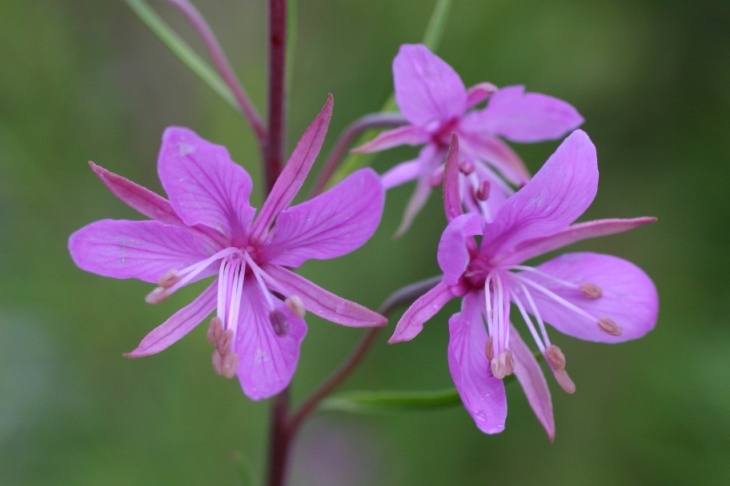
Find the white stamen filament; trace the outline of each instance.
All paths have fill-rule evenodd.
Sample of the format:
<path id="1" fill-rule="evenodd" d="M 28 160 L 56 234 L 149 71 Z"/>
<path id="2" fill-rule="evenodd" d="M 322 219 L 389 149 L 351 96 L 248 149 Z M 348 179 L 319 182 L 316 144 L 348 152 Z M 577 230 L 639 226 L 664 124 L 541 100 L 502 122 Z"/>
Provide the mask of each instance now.
<path id="1" fill-rule="evenodd" d="M 497 332 L 496 326 L 494 320 L 494 314 L 492 306 L 492 293 L 490 289 L 490 285 L 492 278 L 491 272 L 485 280 L 484 288 L 485 292 L 485 298 L 486 316 L 488 333 L 490 337 L 494 340 L 496 336 Z M 492 354 L 497 355 L 501 353 L 501 349 L 494 349 Z"/>
<path id="2" fill-rule="evenodd" d="M 579 289 L 579 285 L 574 283 L 563 280 L 541 271 L 533 267 L 522 265 L 514 265 L 507 268 L 513 270 L 518 270 L 522 271 L 531 272 L 541 276 L 547 279 L 555 282 L 566 287 L 573 289 Z"/>
<path id="3" fill-rule="evenodd" d="M 515 292 L 510 289 L 511 300 L 515 303 L 533 338 L 533 339 L 542 353 L 546 352 L 545 351 L 545 346 L 540 337 L 522 303 Z"/>
<path id="4" fill-rule="evenodd" d="M 518 274 L 512 273 L 511 276 L 532 287 L 563 306 L 581 316 L 588 319 L 592 322 L 596 322 L 597 319 L 578 307 L 551 291 L 541 285 L 534 282 L 529 279 L 522 277 Z"/>
<path id="5" fill-rule="evenodd" d="M 269 307 L 269 311 L 274 310 L 276 307 L 274 303 L 271 295 L 265 284 L 262 276 L 265 272 L 259 267 L 255 263 L 247 253 L 245 253 L 244 257 L 249 264 L 253 274 L 266 300 Z"/>
<path id="6" fill-rule="evenodd" d="M 519 284 L 530 305 L 532 312 L 535 317 L 542 335 L 543 341 L 546 347 L 550 345 L 550 341 L 548 336 L 546 327 L 539 311 L 539 310 L 532 297 L 531 294 L 523 283 L 518 281 L 517 283 Z"/>

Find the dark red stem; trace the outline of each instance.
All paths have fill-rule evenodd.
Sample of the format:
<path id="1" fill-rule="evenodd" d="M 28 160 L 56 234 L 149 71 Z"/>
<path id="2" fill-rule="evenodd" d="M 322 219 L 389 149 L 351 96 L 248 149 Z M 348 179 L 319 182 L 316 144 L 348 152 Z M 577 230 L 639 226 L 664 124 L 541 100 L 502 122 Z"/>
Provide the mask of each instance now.
<path id="1" fill-rule="evenodd" d="M 269 34 L 268 97 L 268 140 L 264 152 L 264 168 L 267 192 L 270 192 L 283 167 L 285 152 L 286 61 L 287 0 L 269 0 Z"/>
<path id="2" fill-rule="evenodd" d="M 334 146 L 330 152 L 321 170 L 311 191 L 310 197 L 318 195 L 324 191 L 328 182 L 339 164 L 343 158 L 352 141 L 360 134 L 366 130 L 377 128 L 385 128 L 402 126 L 406 124 L 407 120 L 400 114 L 388 113 L 378 113 L 366 115 L 352 122 L 342 133 Z"/>
<path id="3" fill-rule="evenodd" d="M 284 486 L 285 482 L 291 447 L 291 437 L 287 423 L 288 418 L 289 396 L 288 388 L 273 398 L 271 405 L 271 417 L 269 451 L 269 475 L 268 482 L 269 486 Z"/>

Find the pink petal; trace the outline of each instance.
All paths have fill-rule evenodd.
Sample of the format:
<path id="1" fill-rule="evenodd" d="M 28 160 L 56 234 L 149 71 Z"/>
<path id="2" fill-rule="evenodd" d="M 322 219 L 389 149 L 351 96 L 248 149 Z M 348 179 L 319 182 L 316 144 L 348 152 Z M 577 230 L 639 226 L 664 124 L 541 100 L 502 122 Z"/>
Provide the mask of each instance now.
<path id="1" fill-rule="evenodd" d="M 468 88 L 467 93 L 467 109 L 475 106 L 488 98 L 499 89 L 491 83 L 483 82 Z"/>
<path id="2" fill-rule="evenodd" d="M 443 156 L 443 152 L 431 144 L 428 144 L 420 150 L 418 157 L 410 161 L 400 163 L 386 172 L 381 177 L 381 183 L 386 190 L 418 178 L 422 176 L 430 178 L 433 172 Z"/>
<path id="3" fill-rule="evenodd" d="M 500 209 L 493 222 L 485 227 L 481 250 L 483 254 L 498 257 L 500 253 L 509 252 L 521 242 L 553 234 L 564 229 L 585 211 L 593 200 L 597 191 L 598 178 L 597 161 L 595 147 L 583 130 L 576 130 L 565 140 L 532 179 L 514 195 L 510 197 Z"/>
<path id="4" fill-rule="evenodd" d="M 531 176 L 524 163 L 521 159 L 506 143 L 495 137 L 485 133 L 468 132 L 460 129 L 459 134 L 463 153 L 471 156 L 490 165 L 495 168 L 514 184 L 520 184 L 529 180 Z"/>
<path id="5" fill-rule="evenodd" d="M 466 108 L 466 89 L 459 75 L 447 64 L 423 45 L 402 45 L 393 62 L 393 70 L 396 102 L 406 119 L 414 125 L 424 127 L 432 122 L 445 123 L 463 114 Z"/>
<path id="6" fill-rule="evenodd" d="M 219 231 L 227 237 L 229 241 L 238 243 L 242 241 L 253 217 L 255 211 L 249 204 L 249 198 L 252 186 L 251 178 L 243 168 L 232 161 L 225 147 L 208 142 L 189 129 L 178 127 L 170 127 L 165 131 L 158 161 L 158 173 L 163 186 L 170 198 L 170 202 L 178 215 L 189 226 L 200 224 Z"/>
<path id="7" fill-rule="evenodd" d="M 123 177 L 113 173 L 89 161 L 90 167 L 112 193 L 132 208 L 144 215 L 152 219 L 168 224 L 180 226 L 186 226 L 177 215 L 170 204 L 166 199 L 143 187 Z"/>
<path id="8" fill-rule="evenodd" d="M 399 321 L 393 334 L 388 342 L 393 343 L 411 340 L 419 334 L 423 328 L 423 324 L 436 314 L 439 310 L 455 296 L 452 291 L 450 286 L 442 282 L 433 288 L 420 297 L 408 308 Z"/>
<path id="9" fill-rule="evenodd" d="M 513 354 L 515 365 L 514 373 L 521 385 L 531 407 L 538 419 L 545 429 L 551 442 L 555 439 L 555 428 L 551 398 L 547 382 L 538 362 L 515 328 L 510 326 L 510 349 Z"/>
<path id="10" fill-rule="evenodd" d="M 387 324 L 387 319 L 379 314 L 351 301 L 344 299 L 321 288 L 305 278 L 277 265 L 268 264 L 261 267 L 271 279 L 267 284 L 271 289 L 287 297 L 296 295 L 300 297 L 307 311 L 311 312 L 320 317 L 329 321 L 351 327 L 367 327 L 382 326 Z"/>
<path id="11" fill-rule="evenodd" d="M 143 339 L 135 350 L 125 354 L 126 357 L 135 358 L 151 355 L 162 351 L 182 338 L 201 322 L 216 308 L 217 300 L 217 279 L 192 302 L 178 311 L 165 322 L 153 330 Z"/>
<path id="12" fill-rule="evenodd" d="M 456 134 L 452 134 L 449 150 L 446 159 L 444 172 L 443 193 L 443 199 L 447 222 L 451 222 L 455 218 L 463 214 L 463 209 L 461 201 L 459 178 L 459 143 Z"/>
<path id="13" fill-rule="evenodd" d="M 507 411 L 506 395 L 503 381 L 493 377 L 490 365 L 485 353 L 487 334 L 481 315 L 478 293 L 471 293 L 464 296 L 461 312 L 453 315 L 449 320 L 450 338 L 448 348 L 448 362 L 451 375 L 465 408 L 473 418 L 477 426 L 482 432 L 490 434 L 498 433 L 504 430 Z"/>
<path id="14" fill-rule="evenodd" d="M 655 327 L 658 311 L 658 295 L 653 282 L 640 268 L 629 262 L 617 257 L 586 252 L 566 254 L 535 267 L 543 273 L 574 284 L 576 288 L 568 288 L 553 280 L 531 272 L 523 272 L 521 276 L 541 285 L 589 314 L 592 318 L 582 316 L 536 290 L 528 288 L 544 320 L 563 333 L 585 340 L 610 343 L 621 342 L 642 337 Z M 598 319 L 605 317 L 612 319 L 623 331 L 620 336 L 609 335 L 598 327 Z M 577 286 L 585 283 L 596 285 L 603 291 L 600 298 L 590 298 L 583 295 Z"/>
<path id="15" fill-rule="evenodd" d="M 512 141 L 523 143 L 537 142 L 559 138 L 580 126 L 585 121 L 575 108 L 563 101 L 553 97 L 537 93 L 524 93 L 524 86 L 510 86 L 501 89 L 492 95 L 486 108 L 479 112 L 475 112 L 469 122 L 470 130 L 490 133 L 503 136 Z"/>
<path id="16" fill-rule="evenodd" d="M 523 242 L 518 245 L 515 253 L 499 262 L 506 264 L 516 264 L 524 261 L 582 240 L 615 234 L 631 230 L 658 220 L 653 217 L 641 217 L 630 219 L 605 219 L 575 224 L 553 235 Z"/>
<path id="17" fill-rule="evenodd" d="M 268 230 L 280 212 L 287 208 L 297 194 L 312 166 L 322 146 L 332 114 L 333 98 L 329 95 L 326 103 L 321 111 L 306 130 L 297 144 L 287 163 L 263 205 L 259 215 L 254 223 L 251 233 L 251 239 L 256 242 L 263 243 Z"/>
<path id="18" fill-rule="evenodd" d="M 279 265 L 298 267 L 307 259 L 330 259 L 346 254 L 362 246 L 374 234 L 382 215 L 384 200 L 384 193 L 378 175 L 370 168 L 360 170 L 352 174 L 328 191 L 308 201 L 288 209 L 280 213 L 272 229 L 273 239 L 264 249 L 263 260 Z"/>
<path id="19" fill-rule="evenodd" d="M 365 153 L 376 152 L 402 145 L 420 145 L 428 142 L 430 136 L 423 128 L 415 126 L 405 126 L 382 132 L 372 140 L 351 150 L 354 153 Z"/>
<path id="20" fill-rule="evenodd" d="M 443 282 L 448 285 L 456 285 L 470 262 L 469 241 L 474 235 L 482 234 L 484 223 L 482 217 L 475 213 L 467 213 L 452 220 L 445 229 L 440 240 L 437 253 L 437 258 L 440 268 L 444 273 Z"/>
<path id="21" fill-rule="evenodd" d="M 156 283 L 160 277 L 171 270 L 181 270 L 209 257 L 214 251 L 197 238 L 188 230 L 154 221 L 101 220 L 80 229 L 69 237 L 69 250 L 76 265 L 86 271 L 105 276 L 123 279 L 128 278 L 136 278 L 147 282 Z M 201 273 L 195 280 L 214 274 L 214 271 Z"/>
<path id="22" fill-rule="evenodd" d="M 296 369 L 301 345 L 307 331 L 305 321 L 291 313 L 284 304 L 275 297 L 271 296 L 275 303 L 276 309 L 284 313 L 288 322 L 288 331 L 282 336 L 277 335 L 270 320 L 270 312 L 263 292 L 253 278 L 247 278 L 244 283 L 241 302 L 241 308 L 234 349 L 239 357 L 237 374 L 244 392 L 251 400 L 260 400 L 275 395 L 288 386 Z"/>
<path id="23" fill-rule="evenodd" d="M 416 216 L 425 205 L 432 191 L 430 182 L 431 176 L 423 173 L 417 182 L 413 195 L 409 200 L 405 210 L 400 224 L 395 233 L 394 238 L 399 238 L 409 230 Z"/>

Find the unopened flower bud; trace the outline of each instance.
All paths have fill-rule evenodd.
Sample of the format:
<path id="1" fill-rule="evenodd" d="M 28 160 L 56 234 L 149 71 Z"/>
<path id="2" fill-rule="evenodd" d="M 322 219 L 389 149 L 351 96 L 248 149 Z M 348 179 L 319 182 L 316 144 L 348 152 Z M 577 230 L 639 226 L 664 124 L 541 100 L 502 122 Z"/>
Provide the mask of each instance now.
<path id="1" fill-rule="evenodd" d="M 269 313 L 269 318 L 272 326 L 275 332 L 279 336 L 284 336 L 288 331 L 289 324 L 287 319 L 284 313 L 280 309 L 275 309 Z"/>
<path id="2" fill-rule="evenodd" d="M 602 288 L 597 285 L 587 282 L 580 284 L 580 291 L 582 294 L 584 296 L 591 299 L 597 299 L 602 297 Z"/>
<path id="3" fill-rule="evenodd" d="M 600 329 L 610 335 L 615 336 L 619 336 L 623 334 L 623 329 L 614 321 L 608 317 L 601 317 L 598 321 L 598 325 Z"/>
<path id="4" fill-rule="evenodd" d="M 297 317 L 302 318 L 305 316 L 306 310 L 302 301 L 300 297 L 296 295 L 292 295 L 285 300 L 285 304 L 289 311 Z"/>

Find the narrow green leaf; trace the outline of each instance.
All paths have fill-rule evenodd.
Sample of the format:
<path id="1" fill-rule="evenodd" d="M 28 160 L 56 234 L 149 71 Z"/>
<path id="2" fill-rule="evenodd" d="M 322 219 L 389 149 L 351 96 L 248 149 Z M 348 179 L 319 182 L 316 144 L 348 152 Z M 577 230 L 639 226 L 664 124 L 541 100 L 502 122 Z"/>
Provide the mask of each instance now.
<path id="1" fill-rule="evenodd" d="M 236 467 L 240 482 L 240 486 L 254 486 L 254 483 L 252 469 L 249 462 L 243 454 L 238 451 L 232 453 L 232 458 L 236 464 Z"/>
<path id="2" fill-rule="evenodd" d="M 353 413 L 362 413 L 366 414 L 423 410 L 442 408 L 462 404 L 455 387 L 443 390 L 433 391 L 363 391 L 345 392 L 334 395 L 324 400 L 318 408 L 322 411 L 341 411 Z"/>
<path id="3" fill-rule="evenodd" d="M 193 51 L 191 47 L 174 32 L 155 12 L 144 0 L 124 0 L 128 5 L 157 37 L 193 72 L 226 102 L 236 110 L 241 111 L 232 93 L 214 69 Z"/>
<path id="4" fill-rule="evenodd" d="M 451 6 L 453 0 L 437 0 L 422 41 L 430 50 L 435 52 L 439 46 L 445 29 L 446 23 Z M 349 154 L 341 163 L 328 182 L 328 188 L 342 180 L 357 169 L 371 165 L 377 153 L 371 153 L 369 154 Z M 375 138 L 380 131 L 373 129 L 365 132 L 358 138 L 354 146 L 359 146 Z M 380 112 L 397 112 L 398 108 L 395 102 L 394 96 L 392 93 L 381 109 Z"/>

